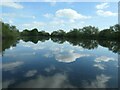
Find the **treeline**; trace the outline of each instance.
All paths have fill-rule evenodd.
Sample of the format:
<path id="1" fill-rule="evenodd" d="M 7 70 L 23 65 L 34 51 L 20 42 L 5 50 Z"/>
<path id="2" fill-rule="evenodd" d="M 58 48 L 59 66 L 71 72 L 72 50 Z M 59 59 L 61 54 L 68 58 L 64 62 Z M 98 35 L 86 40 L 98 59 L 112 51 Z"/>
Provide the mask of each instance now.
<path id="1" fill-rule="evenodd" d="M 77 38 L 85 38 L 100 39 L 116 39 L 120 38 L 120 25 L 119 24 L 115 24 L 117 25 L 112 26 L 108 29 L 105 29 L 101 31 L 97 28 L 92 26 L 87 26 L 80 29 L 75 29 L 71 30 L 68 32 L 67 33 L 64 31 L 63 30 L 53 31 L 51 34 L 52 37 L 61 37 L 74 38 L 72 37 Z"/>
<path id="2" fill-rule="evenodd" d="M 31 37 L 22 37 L 21 39 L 26 42 L 32 42 L 36 44 L 37 42 L 38 44 L 38 41 L 44 42 L 50 39 L 54 42 L 59 44 L 63 44 L 63 43 L 67 42 L 72 45 L 75 46 L 79 46 L 85 49 L 90 49 L 88 50 L 98 48 L 99 45 L 102 45 L 100 46 L 105 47 L 109 49 L 109 50 L 114 52 L 115 53 L 120 53 L 120 42 L 115 40 L 97 40 L 89 39 L 75 38 L 68 38 L 54 37 L 33 37 L 35 38 Z"/>
<path id="3" fill-rule="evenodd" d="M 22 31 L 20 35 L 23 36 L 49 36 L 51 35 L 47 32 L 43 31 L 37 31 L 39 30 L 35 28 L 31 30 L 28 30 L 26 29 Z"/>
<path id="4" fill-rule="evenodd" d="M 39 30 L 35 28 L 31 30 L 28 30 L 26 29 L 21 32 L 19 32 L 19 30 L 14 26 L 12 26 L 8 24 L 1 22 L 0 22 L 1 24 L 0 25 L 2 25 L 2 37 L 4 38 L 8 38 L 23 37 L 27 37 L 25 36 L 29 37 L 27 36 L 32 37 L 43 37 L 41 36 L 48 37 L 53 37 L 68 38 L 82 38 L 97 39 L 106 39 L 119 40 L 120 36 L 120 26 L 119 24 L 113 25 L 115 26 L 110 26 L 110 28 L 102 30 L 100 30 L 96 27 L 92 26 L 88 26 L 82 27 L 84 28 L 70 30 L 69 32 L 65 32 L 64 30 L 53 31 L 51 34 L 47 32 L 43 31 L 39 31 Z"/>
<path id="5" fill-rule="evenodd" d="M 1 28 L 0 29 L 0 34 L 1 32 L 0 36 L 1 34 L 3 39 L 6 38 L 10 38 L 8 39 L 13 38 L 19 37 L 20 33 L 18 29 L 17 30 L 16 26 L 10 25 L 6 23 L 0 22 L 0 27 L 3 27 Z"/>
<path id="6" fill-rule="evenodd" d="M 98 39 L 115 39 L 119 40 L 117 39 L 120 38 L 120 25 L 118 24 L 115 25 L 110 27 L 109 29 L 105 29 L 101 31 L 97 28 L 92 26 L 87 26 L 80 29 L 75 29 L 68 31 L 70 32 L 66 32 L 63 30 L 53 31 L 50 35 L 48 32 L 42 31 L 38 31 L 38 29 L 35 29 L 37 28 L 30 30 L 26 30 L 28 29 L 23 30 L 23 32 L 21 32 L 21 36 L 47 36 L 54 37 L 69 38 L 83 38 Z"/>

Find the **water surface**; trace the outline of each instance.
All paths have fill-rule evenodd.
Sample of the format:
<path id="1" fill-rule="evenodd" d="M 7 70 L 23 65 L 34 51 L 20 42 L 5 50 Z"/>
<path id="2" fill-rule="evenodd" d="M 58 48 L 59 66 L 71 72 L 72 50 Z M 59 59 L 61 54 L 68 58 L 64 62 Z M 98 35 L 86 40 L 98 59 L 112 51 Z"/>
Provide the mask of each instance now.
<path id="1" fill-rule="evenodd" d="M 2 84 L 3 88 L 79 88 L 117 88 L 118 86 L 118 54 L 116 53 L 116 49 L 114 49 L 116 46 L 114 48 L 109 46 L 109 48 L 105 46 L 106 45 L 103 41 L 102 43 L 104 44 L 100 45 L 99 45 L 97 41 L 93 40 L 93 41 L 88 40 L 83 42 L 83 41 L 79 43 L 75 41 L 62 41 L 55 39 L 50 39 L 46 40 L 33 41 L 25 40 L 20 40 L 16 42 L 11 45 L 8 44 L 12 42 L 13 41 L 8 41 L 4 42 L 3 52 L 2 63 L 2 75 L 3 73 L 2 79 L 3 77 Z"/>

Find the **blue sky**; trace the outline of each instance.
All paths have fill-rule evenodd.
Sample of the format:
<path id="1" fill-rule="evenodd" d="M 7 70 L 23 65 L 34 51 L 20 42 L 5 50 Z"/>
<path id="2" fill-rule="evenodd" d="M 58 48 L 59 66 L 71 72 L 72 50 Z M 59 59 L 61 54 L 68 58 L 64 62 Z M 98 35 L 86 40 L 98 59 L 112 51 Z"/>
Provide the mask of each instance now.
<path id="1" fill-rule="evenodd" d="M 8 24 L 14 25 L 21 31 L 25 29 L 30 29 L 37 28 L 40 30 L 44 30 L 50 32 L 61 29 L 68 31 L 74 28 L 82 28 L 82 27 L 90 25 L 95 26 L 101 29 L 107 28 L 111 25 L 117 24 L 118 22 L 118 14 L 117 16 L 118 10 L 118 3 L 116 2 L 20 2 L 14 3 L 16 2 L 6 3 L 4 1 L 4 3 L 0 5 L 2 9 L 2 13 L 0 13 L 0 16 L 3 22 L 10 23 Z"/>

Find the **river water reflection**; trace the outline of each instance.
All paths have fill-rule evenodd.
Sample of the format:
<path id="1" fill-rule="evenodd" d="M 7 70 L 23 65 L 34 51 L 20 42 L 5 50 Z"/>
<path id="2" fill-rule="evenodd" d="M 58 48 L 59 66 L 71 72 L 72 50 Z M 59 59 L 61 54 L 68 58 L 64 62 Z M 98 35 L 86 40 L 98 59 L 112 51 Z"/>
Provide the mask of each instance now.
<path id="1" fill-rule="evenodd" d="M 117 88 L 118 86 L 118 56 L 117 52 L 118 48 L 113 50 L 113 47 L 109 48 L 110 49 L 107 48 L 105 43 L 103 42 L 102 46 L 96 43 L 98 42 L 94 40 L 92 41 L 92 45 L 89 40 L 84 42 L 79 43 L 75 41 L 62 41 L 55 39 L 47 39 L 49 40 L 38 41 L 34 42 L 26 40 L 20 40 L 16 43 L 9 46 L 8 44 L 6 45 L 4 41 L 4 45 L 7 47 L 3 46 L 2 69 L 2 83 L 3 88 L 79 88 Z M 9 40 L 7 43 L 10 42 Z"/>

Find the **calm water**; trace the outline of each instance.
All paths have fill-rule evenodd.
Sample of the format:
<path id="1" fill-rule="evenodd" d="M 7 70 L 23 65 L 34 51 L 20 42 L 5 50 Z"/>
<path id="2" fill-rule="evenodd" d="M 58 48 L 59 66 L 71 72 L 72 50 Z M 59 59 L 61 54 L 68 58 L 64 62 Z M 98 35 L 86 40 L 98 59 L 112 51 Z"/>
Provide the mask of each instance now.
<path id="1" fill-rule="evenodd" d="M 8 43 L 12 41 L 6 41 L 7 43 L 6 45 L 4 41 L 4 45 L 3 48 L 2 69 L 2 84 L 3 88 L 47 88 L 74 88 L 78 87 L 83 88 L 105 88 L 109 87 L 110 88 L 114 88 L 118 87 L 118 54 L 113 52 L 117 51 L 115 50 L 110 50 L 106 47 L 104 47 L 96 43 L 98 42 L 92 40 L 93 44 L 92 45 L 88 42 L 87 41 L 79 43 L 79 44 L 74 41 L 73 40 L 74 44 L 69 41 L 69 42 L 66 41 L 62 42 L 58 40 L 50 40 L 51 39 L 44 41 L 44 40 L 34 42 L 28 41 L 26 42 L 22 40 L 17 41 L 17 43 L 10 45 Z"/>

